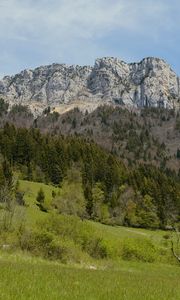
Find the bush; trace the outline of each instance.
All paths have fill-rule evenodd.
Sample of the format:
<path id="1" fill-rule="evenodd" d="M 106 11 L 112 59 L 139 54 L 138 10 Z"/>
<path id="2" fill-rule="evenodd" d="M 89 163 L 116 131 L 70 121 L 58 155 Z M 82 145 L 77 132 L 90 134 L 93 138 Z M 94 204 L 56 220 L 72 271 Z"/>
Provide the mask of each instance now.
<path id="1" fill-rule="evenodd" d="M 25 206 L 24 194 L 26 193 L 19 191 L 17 191 L 15 195 L 16 203 L 21 206 Z"/>
<path id="2" fill-rule="evenodd" d="M 99 259 L 102 258 L 106 258 L 108 255 L 107 247 L 102 238 L 98 237 L 95 235 L 94 237 L 90 236 L 89 237 L 86 241 L 82 246 L 82 249 L 86 251 L 91 257 Z"/>
<path id="3" fill-rule="evenodd" d="M 40 209 L 42 211 L 47 212 L 47 208 L 45 204 L 45 196 L 44 192 L 42 188 L 39 189 L 41 190 L 39 190 L 36 198 L 37 204 L 37 205 Z"/>
<path id="4" fill-rule="evenodd" d="M 124 241 L 122 256 L 123 259 L 126 260 L 136 260 L 146 262 L 151 262 L 151 263 L 155 261 L 157 256 L 157 250 L 153 244 L 149 240 L 145 239 L 128 239 Z"/>
<path id="5" fill-rule="evenodd" d="M 44 221 L 39 223 L 40 228 L 47 230 L 47 232 L 53 233 L 55 236 L 59 236 L 64 239 L 72 240 L 74 244 L 81 248 L 81 250 L 85 252 L 92 257 L 97 258 L 103 258 L 108 256 L 106 246 L 100 234 L 98 234 L 88 222 L 82 220 L 77 217 L 65 215 L 52 215 Z"/>
<path id="6" fill-rule="evenodd" d="M 86 202 L 84 196 L 81 175 L 79 171 L 75 169 L 72 169 L 68 172 L 66 180 L 63 180 L 62 184 L 62 188 L 60 194 L 61 195 L 54 195 L 53 200 L 53 204 L 58 210 L 59 214 L 64 214 L 78 216 L 82 218 L 84 218 L 86 214 Z"/>
<path id="7" fill-rule="evenodd" d="M 26 250 L 37 256 L 42 256 L 45 258 L 56 260 L 59 260 L 64 263 L 69 262 L 74 262 L 78 263 L 81 261 L 81 257 L 83 257 L 81 249 L 72 241 L 67 239 L 66 240 L 59 237 L 57 237 L 51 233 L 46 231 L 30 231 L 32 232 L 25 231 L 22 235 L 20 239 L 20 245 L 22 250 Z"/>
<path id="8" fill-rule="evenodd" d="M 40 190 L 38 192 L 36 199 L 39 204 L 43 204 L 45 199 L 45 195 L 43 190 L 41 187 Z"/>

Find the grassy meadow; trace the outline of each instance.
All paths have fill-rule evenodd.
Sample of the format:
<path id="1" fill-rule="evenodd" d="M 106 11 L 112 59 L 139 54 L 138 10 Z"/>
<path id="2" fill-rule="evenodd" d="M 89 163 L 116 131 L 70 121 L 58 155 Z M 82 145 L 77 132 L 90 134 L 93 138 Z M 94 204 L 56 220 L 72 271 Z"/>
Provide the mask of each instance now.
<path id="1" fill-rule="evenodd" d="M 149 230 L 105 225 L 95 222 L 80 219 L 72 216 L 58 215 L 50 208 L 52 197 L 52 191 L 60 192 L 60 188 L 55 188 L 48 185 L 20 180 L 20 190 L 25 192 L 25 198 L 26 206 L 19 208 L 15 215 L 14 225 L 15 229 L 6 234 L 1 233 L 0 238 L 1 249 L 0 254 L 0 299 L 5 300 L 38 299 L 87 300 L 153 300 L 180 300 L 180 268 L 171 254 L 169 242 L 167 238 L 168 233 L 160 230 L 153 231 Z M 41 186 L 44 190 L 47 212 L 42 212 L 36 204 L 36 196 Z M 22 226 L 16 227 L 21 218 L 25 220 Z"/>
<path id="2" fill-rule="evenodd" d="M 97 269 L 91 271 L 90 266 L 79 267 L 77 266 L 65 266 L 55 263 L 50 263 L 46 261 L 36 259 L 12 257 L 5 257 L 1 256 L 0 263 L 1 272 L 0 273 L 0 284 L 1 292 L 0 299 L 12 300 L 35 299 L 52 299 L 75 300 L 73 299 L 84 300 L 89 300 L 93 299 L 102 300 L 116 299 L 129 300 L 176 300 L 180 299 L 180 286 L 179 282 L 180 274 L 180 267 L 165 265 L 159 265 L 131 262 L 120 262 L 116 265 L 111 264 L 97 267 Z"/>

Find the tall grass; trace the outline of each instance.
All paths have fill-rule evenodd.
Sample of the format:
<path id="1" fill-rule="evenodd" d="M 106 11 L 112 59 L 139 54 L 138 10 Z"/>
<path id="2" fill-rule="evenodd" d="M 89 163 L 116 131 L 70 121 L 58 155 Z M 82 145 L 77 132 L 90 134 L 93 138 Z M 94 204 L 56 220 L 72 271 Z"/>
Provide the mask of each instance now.
<path id="1" fill-rule="evenodd" d="M 158 266 L 146 264 L 128 263 L 121 263 L 116 270 L 111 269 L 101 270 L 80 269 L 72 267 L 64 267 L 60 265 L 55 265 L 48 263 L 33 263 L 5 261 L 0 260 L 0 266 L 1 270 L 0 275 L 0 289 L 1 287 L 0 299 L 11 300 L 36 300 L 53 300 L 57 299 L 68 300 L 129 300 L 176 300 L 180 299 L 180 286 L 179 282 L 180 274 L 180 269 L 176 267 L 158 265 Z"/>

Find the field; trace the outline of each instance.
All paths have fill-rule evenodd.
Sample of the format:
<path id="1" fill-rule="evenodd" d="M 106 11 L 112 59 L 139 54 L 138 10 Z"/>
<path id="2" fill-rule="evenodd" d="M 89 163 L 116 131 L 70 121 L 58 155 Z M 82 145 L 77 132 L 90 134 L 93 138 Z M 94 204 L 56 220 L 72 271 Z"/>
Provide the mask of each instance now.
<path id="1" fill-rule="evenodd" d="M 72 218 L 65 217 L 59 220 L 62 228 L 60 229 L 63 234 L 68 230 L 72 231 L 70 241 L 70 235 L 66 236 L 66 241 L 65 245 L 74 249 L 77 258 L 82 255 L 80 261 L 67 261 L 64 265 L 61 261 L 54 259 L 48 259 L 40 255 L 21 250 L 17 248 L 12 250 L 0 249 L 0 299 L 4 300 L 49 299 L 72 300 L 76 299 L 81 300 L 165 300 L 176 300 L 180 299 L 180 268 L 173 259 L 170 251 L 168 241 L 163 238 L 166 233 L 162 231 L 153 231 L 140 229 L 121 227 L 113 227 L 89 221 L 78 221 Z M 40 211 L 36 204 L 35 200 L 38 190 L 42 186 L 46 196 L 47 208 L 50 203 L 53 187 L 37 183 L 24 181 L 20 181 L 20 189 L 26 192 L 25 197 L 27 207 L 25 208 L 28 227 L 35 228 L 37 220 L 45 221 L 49 214 Z M 104 248 L 108 257 L 94 257 L 91 255 L 91 244 L 87 244 L 85 250 L 80 249 L 80 241 L 88 231 L 89 236 L 93 231 L 94 236 L 102 239 Z M 81 231 L 81 235 L 77 237 L 77 232 L 73 231 L 75 226 Z M 69 257 L 74 259 L 74 254 L 68 252 Z"/>
<path id="2" fill-rule="evenodd" d="M 47 300 L 52 299 L 75 300 L 73 299 L 84 300 L 107 300 L 111 299 L 131 300 L 176 300 L 180 299 L 180 286 L 179 282 L 180 274 L 180 268 L 178 267 L 138 263 L 121 262 L 116 266 L 110 266 L 104 269 L 91 270 L 87 268 L 70 267 L 33 259 L 25 259 L 12 257 L 5 258 L 1 257 L 0 262 L 0 286 L 1 292 L 0 299 L 13 300 L 41 299 Z"/>

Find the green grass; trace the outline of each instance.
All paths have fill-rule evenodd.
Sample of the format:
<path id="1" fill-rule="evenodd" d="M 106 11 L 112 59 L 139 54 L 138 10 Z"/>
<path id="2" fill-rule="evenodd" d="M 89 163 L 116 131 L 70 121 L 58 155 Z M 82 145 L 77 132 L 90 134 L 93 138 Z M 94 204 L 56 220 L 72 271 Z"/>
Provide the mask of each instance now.
<path id="1" fill-rule="evenodd" d="M 138 263 L 120 262 L 114 269 L 114 266 L 103 269 L 91 270 L 86 266 L 82 268 L 63 266 L 59 264 L 55 264 L 44 261 L 33 260 L 29 262 L 18 260 L 1 258 L 0 263 L 0 291 L 0 299 L 12 300 L 31 299 L 53 300 L 57 299 L 68 300 L 116 300 L 176 300 L 180 299 L 180 286 L 179 282 L 180 274 L 180 268 L 169 266 Z"/>
<path id="2" fill-rule="evenodd" d="M 72 229 L 68 229 L 73 231 L 76 224 L 79 230 L 84 230 L 84 231 L 91 229 L 96 235 L 103 239 L 103 241 L 108 250 L 108 254 L 111 258 L 120 257 L 122 258 L 125 244 L 127 250 L 131 252 L 133 251 L 136 255 L 130 255 L 133 260 L 133 258 L 137 259 L 136 253 L 141 251 L 140 256 L 138 255 L 142 260 L 152 261 L 148 257 L 148 255 L 153 256 L 148 251 L 149 248 L 147 244 L 148 243 L 154 244 L 156 248 L 156 257 L 154 256 L 153 260 L 160 262 L 173 262 L 173 260 L 168 243 L 163 237 L 165 233 L 164 231 L 158 230 L 155 231 L 142 229 L 130 228 L 119 226 L 109 226 L 101 224 L 97 222 L 87 221 L 82 222 L 82 224 L 78 224 L 72 220 L 64 217 L 59 224 L 59 226 L 64 227 L 64 223 L 67 224 L 72 222 Z M 52 193 L 53 189 L 57 194 L 60 190 L 60 188 L 56 188 L 50 185 L 20 180 L 20 189 L 25 191 L 25 198 L 27 206 L 26 210 L 26 219 L 28 226 L 32 226 L 36 227 L 36 221 L 44 220 L 46 223 L 46 219 L 50 213 L 41 212 L 36 204 L 36 197 L 38 192 L 41 187 L 45 194 L 46 203 L 49 207 L 52 200 Z"/>
<path id="3" fill-rule="evenodd" d="M 94 223 L 91 222 L 96 229 L 107 237 L 107 236 L 112 238 L 116 240 L 118 239 L 133 238 L 140 238 L 138 239 L 146 238 L 150 239 L 155 242 L 155 243 L 160 244 L 162 243 L 162 239 L 165 233 L 164 231 L 160 230 L 155 230 L 139 229 L 127 227 L 119 226 L 109 226 L 98 223 L 92 222 Z"/>
<path id="4" fill-rule="evenodd" d="M 60 189 L 59 188 L 41 183 L 27 181 L 23 180 L 19 180 L 19 187 L 21 191 L 25 192 L 25 196 L 24 196 L 27 207 L 26 208 L 26 218 L 29 226 L 30 225 L 34 225 L 36 221 L 44 218 L 46 214 L 40 211 L 38 206 L 36 204 L 36 199 L 38 191 L 42 188 L 45 194 L 45 203 L 47 207 L 48 208 L 52 200 L 52 191 L 54 191 L 58 193 Z"/>
<path id="5" fill-rule="evenodd" d="M 57 194 L 60 190 L 60 188 L 53 187 L 53 186 L 35 182 L 31 182 L 23 180 L 19 180 L 20 186 L 20 190 L 25 191 L 25 199 L 27 206 L 28 206 L 26 210 L 28 213 L 27 219 L 33 224 L 37 219 L 42 218 L 47 214 L 41 212 L 36 204 L 36 197 L 38 192 L 41 187 L 45 194 L 45 201 L 48 206 L 52 199 L 52 191 L 55 191 Z M 164 231 L 158 230 L 155 231 L 143 229 L 128 228 L 119 226 L 108 226 L 101 224 L 97 222 L 89 222 L 94 225 L 94 229 L 99 231 L 103 235 L 110 237 L 114 239 L 121 239 L 128 237 L 137 238 L 146 237 L 151 239 L 158 243 L 161 243 L 163 234 L 164 236 Z"/>
<path id="6" fill-rule="evenodd" d="M 74 247 L 75 255 L 82 257 L 79 262 L 73 261 L 69 262 L 65 265 L 56 260 L 50 261 L 41 257 L 34 256 L 28 252 L 22 252 L 18 248 L 0 252 L 0 300 L 24 300 L 29 299 L 40 300 L 53 299 L 72 300 L 76 299 L 81 300 L 170 300 L 176 300 L 180 299 L 180 269 L 178 265 L 174 264 L 168 243 L 163 237 L 165 232 L 159 230 L 155 231 L 140 229 L 121 227 L 113 227 L 89 221 L 81 221 L 76 218 L 65 216 L 60 216 L 53 225 L 53 233 L 58 243 L 58 235 L 64 234 L 65 244 L 70 245 L 67 247 Z M 28 228 L 37 229 L 36 221 L 49 222 L 54 214 L 41 212 L 36 204 L 36 196 L 41 186 L 45 193 L 46 203 L 49 208 L 52 198 L 52 190 L 58 192 L 60 188 L 55 188 L 49 185 L 25 181 L 20 180 L 20 189 L 25 192 L 26 207 L 22 208 L 26 214 L 26 221 Z M 85 237 L 91 237 L 93 236 L 101 238 L 108 252 L 108 258 L 100 259 L 95 258 L 81 248 L 80 241 Z M 154 259 L 154 263 L 142 262 L 153 255 Z M 123 252 L 125 248 L 127 257 L 123 258 Z M 154 245 L 155 249 L 151 248 L 148 243 Z M 91 244 L 88 244 L 87 248 L 91 249 Z"/>

